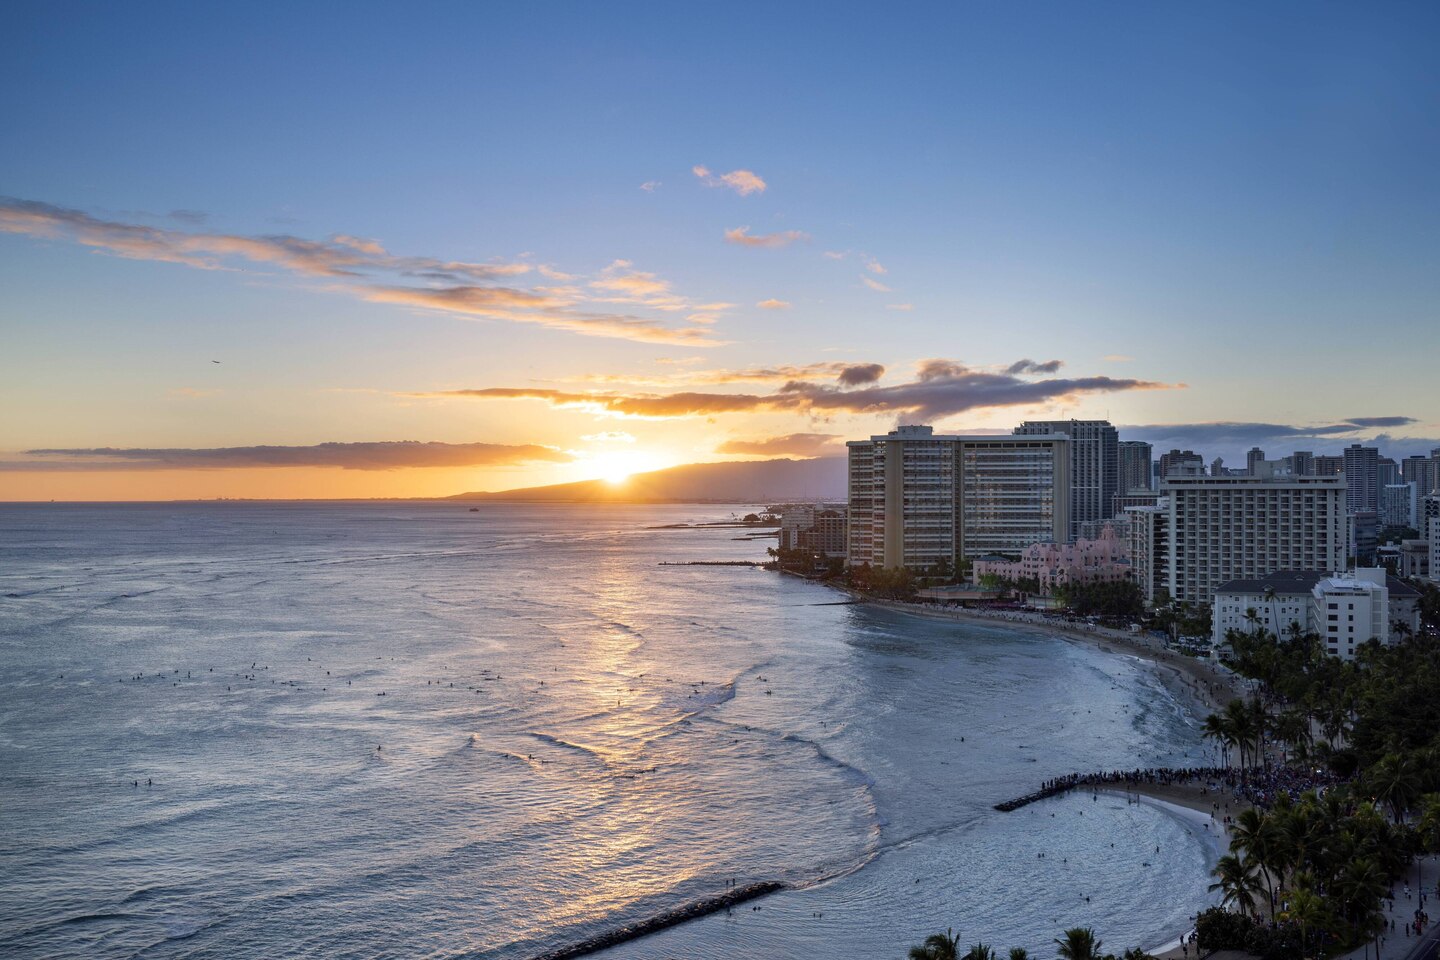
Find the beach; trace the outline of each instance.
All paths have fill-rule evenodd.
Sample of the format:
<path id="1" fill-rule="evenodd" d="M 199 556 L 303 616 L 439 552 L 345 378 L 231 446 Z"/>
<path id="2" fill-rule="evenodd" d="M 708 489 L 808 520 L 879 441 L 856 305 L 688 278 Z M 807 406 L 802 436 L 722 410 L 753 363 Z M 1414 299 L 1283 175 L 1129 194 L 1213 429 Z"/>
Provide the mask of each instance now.
<path id="1" fill-rule="evenodd" d="M 984 613 L 971 609 L 912 603 L 865 600 L 865 602 L 915 616 L 937 619 L 1003 625 L 1021 625 L 1038 628 L 1067 639 L 1096 646 L 1107 652 L 1117 652 L 1139 658 L 1153 664 L 1157 674 L 1199 720 L 1224 706 L 1229 700 L 1248 697 L 1251 683 L 1224 667 L 1168 650 L 1153 637 L 1095 626 L 1060 621 L 1042 614 L 1011 611 Z"/>

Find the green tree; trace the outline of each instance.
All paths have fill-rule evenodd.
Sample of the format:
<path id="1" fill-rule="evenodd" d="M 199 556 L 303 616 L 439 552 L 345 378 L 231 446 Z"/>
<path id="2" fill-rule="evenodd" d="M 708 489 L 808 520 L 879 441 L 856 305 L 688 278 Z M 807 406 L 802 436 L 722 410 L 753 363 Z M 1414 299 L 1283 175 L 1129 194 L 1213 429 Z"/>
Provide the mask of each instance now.
<path id="1" fill-rule="evenodd" d="M 944 934 L 938 933 L 930 935 L 921 945 L 910 948 L 908 955 L 908 960 L 959 960 L 959 936 L 954 934 L 952 930 L 947 930 Z"/>
<path id="2" fill-rule="evenodd" d="M 1101 941 L 1095 937 L 1093 929 L 1088 927 L 1076 927 L 1065 931 L 1063 937 L 1054 940 L 1058 950 L 1058 957 L 1062 960 L 1100 960 Z"/>
<path id="3" fill-rule="evenodd" d="M 1222 892 L 1222 905 L 1233 906 L 1241 913 L 1248 915 L 1255 913 L 1255 897 L 1262 890 L 1253 865 L 1232 854 L 1228 854 L 1219 858 L 1213 873 L 1217 878 L 1217 882 L 1210 884 L 1208 889 Z"/>

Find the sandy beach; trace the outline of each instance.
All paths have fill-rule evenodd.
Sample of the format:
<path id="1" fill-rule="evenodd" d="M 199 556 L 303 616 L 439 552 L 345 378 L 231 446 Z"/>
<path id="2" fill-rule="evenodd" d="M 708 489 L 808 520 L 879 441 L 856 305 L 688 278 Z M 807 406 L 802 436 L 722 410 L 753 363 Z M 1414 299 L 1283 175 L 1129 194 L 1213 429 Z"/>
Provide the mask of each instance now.
<path id="1" fill-rule="evenodd" d="M 1169 651 L 1157 639 L 1094 626 L 1060 622 L 1042 615 L 1010 611 L 993 614 L 961 609 L 895 602 L 876 602 L 878 606 L 919 617 L 1034 628 L 1109 652 L 1136 657 L 1149 663 L 1167 687 L 1197 719 L 1201 720 L 1233 699 L 1247 696 L 1249 682 L 1223 667 Z M 1180 784 L 1144 784 L 1077 787 L 1077 792 L 1103 793 L 1125 797 L 1135 803 L 1148 803 L 1188 823 L 1211 839 L 1217 856 L 1228 851 L 1230 832 L 1224 818 L 1234 816 L 1250 805 L 1235 798 L 1223 784 L 1194 783 Z M 1180 938 L 1192 930 L 1176 931 L 1176 937 L 1150 950 L 1154 956 L 1167 960 L 1193 955 L 1181 947 Z"/>
<path id="2" fill-rule="evenodd" d="M 1224 707 L 1229 700 L 1248 696 L 1249 682 L 1226 668 L 1167 650 L 1162 643 L 1153 637 L 1094 626 L 1062 622 L 1039 614 L 1010 611 L 993 613 L 923 604 L 866 600 L 865 602 L 910 615 L 929 618 L 1037 628 L 1073 641 L 1089 644 L 1106 651 L 1131 655 L 1151 663 L 1161 678 L 1199 720 Z"/>

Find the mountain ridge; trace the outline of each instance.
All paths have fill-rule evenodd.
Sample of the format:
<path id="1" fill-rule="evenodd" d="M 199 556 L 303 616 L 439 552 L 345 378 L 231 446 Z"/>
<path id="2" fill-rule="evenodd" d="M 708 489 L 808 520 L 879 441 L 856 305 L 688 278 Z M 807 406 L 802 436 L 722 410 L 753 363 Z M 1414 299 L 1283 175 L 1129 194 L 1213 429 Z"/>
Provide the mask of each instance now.
<path id="1" fill-rule="evenodd" d="M 467 501 L 592 502 L 596 503 L 779 502 L 790 500 L 843 500 L 846 495 L 846 457 L 825 457 L 805 460 L 784 459 L 689 464 L 632 475 L 621 483 L 593 480 L 489 492 L 469 492 L 436 499 Z"/>

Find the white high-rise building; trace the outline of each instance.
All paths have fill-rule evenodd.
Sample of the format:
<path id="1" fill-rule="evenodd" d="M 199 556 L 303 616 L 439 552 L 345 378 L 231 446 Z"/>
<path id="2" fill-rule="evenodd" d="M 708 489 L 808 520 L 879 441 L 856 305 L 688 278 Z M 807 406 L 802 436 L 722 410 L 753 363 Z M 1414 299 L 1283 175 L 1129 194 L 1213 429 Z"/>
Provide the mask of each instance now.
<path id="1" fill-rule="evenodd" d="M 1161 493 L 1169 500 L 1163 518 L 1166 547 L 1164 586 L 1174 601 L 1208 602 L 1217 586 L 1235 579 L 1257 579 L 1280 570 L 1338 570 L 1346 566 L 1347 530 L 1345 506 L 1346 481 L 1338 477 L 1278 477 L 1262 475 L 1254 477 L 1169 477 L 1161 480 Z M 1141 557 L 1131 554 L 1141 583 L 1152 573 L 1140 570 Z"/>
<path id="2" fill-rule="evenodd" d="M 847 443 L 850 459 L 849 564 L 926 569 L 942 561 L 955 566 L 959 561 L 994 554 L 1017 556 L 1031 543 L 1066 540 L 1069 533 L 1069 439 L 1062 436 L 936 436 L 929 426 L 903 426 L 890 433 Z"/>
<path id="3" fill-rule="evenodd" d="M 1110 518 L 1113 498 L 1119 489 L 1120 461 L 1118 432 L 1110 422 L 1105 420 L 1065 420 L 1061 421 L 1026 421 L 1012 431 L 1018 436 L 1041 436 L 1064 435 L 1070 438 L 1070 528 L 1066 536 L 1072 541 L 1078 537 L 1080 523 Z"/>

